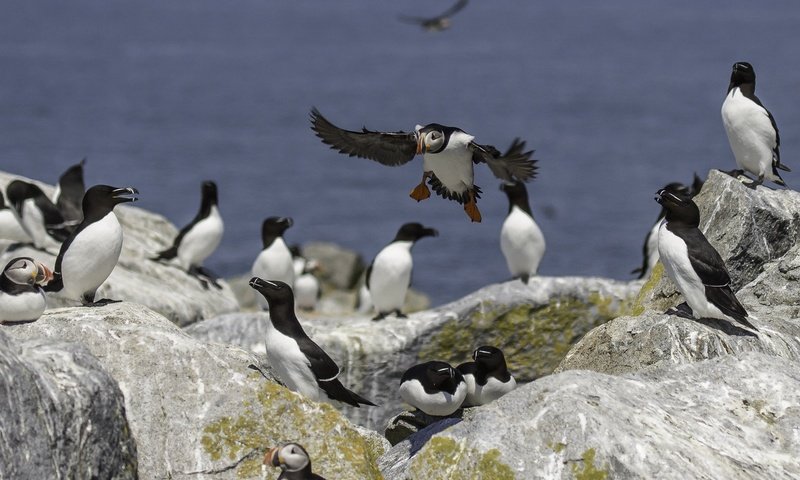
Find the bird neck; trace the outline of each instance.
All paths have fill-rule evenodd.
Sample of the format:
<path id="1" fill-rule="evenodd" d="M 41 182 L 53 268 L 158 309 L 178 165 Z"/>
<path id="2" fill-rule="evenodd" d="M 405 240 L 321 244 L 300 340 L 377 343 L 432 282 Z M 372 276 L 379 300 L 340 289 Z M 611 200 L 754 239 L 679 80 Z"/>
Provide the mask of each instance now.
<path id="1" fill-rule="evenodd" d="M 738 87 L 741 94 L 748 98 L 752 98 L 755 94 L 755 82 L 742 83 L 737 85 L 731 82 L 728 88 L 728 93 L 730 93 L 733 89 Z"/>
<path id="2" fill-rule="evenodd" d="M 287 303 L 275 304 L 269 303 L 270 320 L 275 329 L 286 336 L 296 337 L 300 335 L 306 335 L 297 318 L 294 309 L 293 301 L 291 304 Z"/>

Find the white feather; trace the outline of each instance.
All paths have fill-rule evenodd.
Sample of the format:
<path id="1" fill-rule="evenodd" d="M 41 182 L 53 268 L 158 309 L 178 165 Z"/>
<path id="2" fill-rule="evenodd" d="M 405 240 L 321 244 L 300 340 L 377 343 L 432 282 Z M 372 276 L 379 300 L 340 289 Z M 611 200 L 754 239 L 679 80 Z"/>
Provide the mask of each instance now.
<path id="1" fill-rule="evenodd" d="M 463 132 L 456 131 L 452 133 L 445 149 L 441 152 L 433 154 L 427 152 L 423 157 L 423 171 L 428 172 L 433 172 L 436 176 L 447 189 L 455 193 L 460 193 L 464 192 L 473 185 L 474 175 L 472 157 L 472 151 L 467 147 L 474 137 Z"/>
<path id="2" fill-rule="evenodd" d="M 22 205 L 21 217 L 19 221 L 21 225 L 30 237 L 37 248 L 55 252 L 59 251 L 60 243 L 50 236 L 45 227 L 44 217 L 39 209 L 35 204 L 34 199 L 25 199 Z"/>
<path id="3" fill-rule="evenodd" d="M 294 339 L 280 332 L 268 320 L 266 334 L 266 350 L 269 363 L 272 369 L 286 386 L 291 390 L 299 393 L 315 401 L 327 400 L 327 396 L 318 386 L 308 360 Z"/>
<path id="4" fill-rule="evenodd" d="M 0 292 L 0 321 L 30 321 L 38 319 L 42 314 L 46 307 L 46 299 L 43 291 L 40 289 L 36 292 L 30 292 L 14 295 Z"/>
<path id="5" fill-rule="evenodd" d="M 766 110 L 742 94 L 739 87 L 734 87 L 728 94 L 722 106 L 721 112 L 724 126 L 738 167 L 756 176 L 764 176 L 766 180 L 774 181 L 779 179 L 773 173 L 773 150 L 777 143 L 777 136 Z"/>
<path id="6" fill-rule="evenodd" d="M 61 274 L 64 286 L 63 294 L 69 298 L 79 299 L 82 295 L 96 291 L 108 277 L 116 266 L 122 249 L 123 235 L 122 228 L 114 212 L 110 212 L 101 219 L 90 224 L 76 235 L 68 247 L 61 260 Z"/>
<path id="7" fill-rule="evenodd" d="M 252 275 L 267 280 L 276 280 L 284 282 L 289 285 L 294 285 L 294 269 L 292 256 L 290 251 L 282 238 L 278 237 L 267 248 L 262 250 L 255 260 L 251 269 Z M 267 303 L 263 296 L 258 295 L 259 304 L 263 307 L 267 307 Z"/>
<path id="8" fill-rule="evenodd" d="M 295 304 L 298 308 L 307 309 L 315 309 L 317 304 L 320 288 L 319 282 L 313 274 L 309 273 L 306 273 L 299 276 L 294 283 L 294 288 Z"/>
<path id="9" fill-rule="evenodd" d="M 512 276 L 529 275 L 535 275 L 546 248 L 544 237 L 540 229 L 531 216 L 515 205 L 504 222 L 501 229 L 501 249 L 504 255 L 510 272 Z"/>
<path id="10" fill-rule="evenodd" d="M 487 404 L 503 396 L 516 388 L 516 381 L 512 375 L 507 382 L 503 382 L 494 377 L 488 377 L 485 385 L 480 385 L 475 381 L 474 390 L 468 393 L 464 402 L 476 406 Z"/>
<path id="11" fill-rule="evenodd" d="M 0 212 L 0 239 L 8 240 L 16 242 L 32 242 L 31 238 L 22 226 L 21 226 L 17 216 L 11 209 L 2 209 Z"/>
<path id="12" fill-rule="evenodd" d="M 177 257 L 177 261 L 182 268 L 187 270 L 191 267 L 201 266 L 204 260 L 210 256 L 217 248 L 222 238 L 224 231 L 224 225 L 220 214 L 216 205 L 211 208 L 208 216 L 197 223 L 185 234 L 178 248 Z"/>
<path id="13" fill-rule="evenodd" d="M 410 281 L 413 264 L 411 253 L 412 241 L 395 241 L 380 251 L 374 260 L 369 280 L 369 292 L 372 303 L 378 312 L 390 312 L 403 306 Z"/>
<path id="14" fill-rule="evenodd" d="M 407 403 L 429 415 L 438 416 L 446 416 L 451 414 L 460 408 L 466 396 L 467 387 L 464 382 L 459 383 L 454 394 L 442 391 L 431 394 L 427 393 L 420 382 L 415 379 L 402 382 L 399 391 L 401 398 Z"/>

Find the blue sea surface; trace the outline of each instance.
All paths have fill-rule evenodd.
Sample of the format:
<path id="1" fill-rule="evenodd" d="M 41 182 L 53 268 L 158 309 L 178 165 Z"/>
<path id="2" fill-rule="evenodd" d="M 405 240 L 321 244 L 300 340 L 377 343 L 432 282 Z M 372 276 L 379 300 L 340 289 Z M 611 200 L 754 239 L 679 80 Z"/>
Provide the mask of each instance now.
<path id="1" fill-rule="evenodd" d="M 53 183 L 65 167 L 87 156 L 87 182 L 137 187 L 142 194 L 139 206 L 162 214 L 180 226 L 190 220 L 199 208 L 200 183 L 207 178 L 217 181 L 226 231 L 222 245 L 206 265 L 224 276 L 246 272 L 260 249 L 260 222 L 269 215 L 293 216 L 296 225 L 286 233 L 288 242 L 332 241 L 360 252 L 368 262 L 394 235 L 401 223 L 417 220 L 440 230 L 439 238 L 422 240 L 415 248 L 414 285 L 441 304 L 509 276 L 499 246 L 499 232 L 508 204 L 485 165 L 476 168 L 484 223 L 471 225 L 459 204 L 434 197 L 418 204 L 407 196 L 422 175 L 420 159 L 396 169 L 335 153 L 312 135 L 307 114 L 313 105 L 341 127 L 408 131 L 418 124 L 434 122 L 458 126 L 502 150 L 517 136 L 526 139 L 540 160 L 539 177 L 529 184 L 532 208 L 548 242 L 540 273 L 548 275 L 601 275 L 625 280 L 641 262 L 641 244 L 659 211 L 653 192 L 670 181 L 690 181 L 693 174 L 735 167 L 719 114 L 734 61 L 751 61 L 758 75 L 758 94 L 780 125 L 784 163 L 799 171 L 800 1 L 753 2 L 740 0 L 721 2 L 626 0 L 612 2 L 475 0 L 454 18 L 451 30 L 433 34 L 397 20 L 397 15 L 434 15 L 448 8 L 450 1 L 195 0 L 189 1 L 5 0 L 0 12 L 0 169 Z M 796 172 L 783 176 L 791 187 L 800 185 Z"/>

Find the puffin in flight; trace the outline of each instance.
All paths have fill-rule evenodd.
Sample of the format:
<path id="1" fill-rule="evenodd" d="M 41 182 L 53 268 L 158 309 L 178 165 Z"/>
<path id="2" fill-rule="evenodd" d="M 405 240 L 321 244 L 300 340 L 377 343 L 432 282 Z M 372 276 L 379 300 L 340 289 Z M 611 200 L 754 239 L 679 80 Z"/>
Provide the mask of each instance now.
<path id="1" fill-rule="evenodd" d="M 458 0 L 457 3 L 441 14 L 434 17 L 424 17 L 400 15 L 399 19 L 404 22 L 418 25 L 427 31 L 434 32 L 439 32 L 445 30 L 450 27 L 451 23 L 450 17 L 464 8 L 467 4 L 469 0 Z"/>
<path id="2" fill-rule="evenodd" d="M 398 166 L 409 162 L 418 154 L 423 154 L 423 174 L 421 182 L 410 193 L 411 198 L 420 201 L 430 197 L 430 191 L 426 185 L 426 180 L 438 195 L 464 205 L 464 209 L 471 221 L 480 223 L 481 215 L 476 204 L 482 190 L 473 183 L 474 175 L 473 164 L 485 162 L 496 177 L 507 182 L 521 181 L 525 183 L 536 176 L 536 160 L 531 158 L 533 151 L 525 151 L 525 142 L 516 138 L 505 154 L 501 154 L 494 146 L 477 144 L 473 136 L 456 127 L 450 127 L 435 123 L 416 127 L 414 132 L 378 132 L 363 128 L 360 132 L 341 129 L 327 120 L 315 107 L 311 109 L 312 129 L 322 141 L 341 153 L 373 160 L 388 166 Z"/>

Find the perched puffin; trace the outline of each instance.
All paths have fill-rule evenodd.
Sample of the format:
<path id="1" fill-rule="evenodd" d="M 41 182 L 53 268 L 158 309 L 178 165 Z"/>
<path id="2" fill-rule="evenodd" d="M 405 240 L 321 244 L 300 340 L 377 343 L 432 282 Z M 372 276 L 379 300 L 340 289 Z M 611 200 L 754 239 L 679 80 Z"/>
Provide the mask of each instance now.
<path id="1" fill-rule="evenodd" d="M 105 305 L 113 300 L 105 299 L 95 302 L 94 298 L 96 291 L 108 277 L 116 266 L 121 252 L 123 239 L 123 230 L 113 210 L 117 204 L 136 201 L 137 189 L 130 187 L 118 188 L 106 185 L 95 185 L 86 192 L 82 201 L 83 219 L 76 229 L 62 244 L 55 264 L 54 278 L 44 289 L 49 292 L 61 292 L 66 298 L 77 299 L 88 306 Z"/>
<path id="2" fill-rule="evenodd" d="M 467 392 L 463 406 L 480 406 L 495 400 L 516 388 L 516 382 L 513 376 L 508 371 L 503 352 L 498 348 L 491 346 L 481 346 L 473 352 L 473 362 L 466 362 L 459 365 L 456 369 L 462 374 L 467 386 Z"/>
<path id="3" fill-rule="evenodd" d="M 33 242 L 31 238 L 27 233 L 18 220 L 18 216 L 11 206 L 6 204 L 2 190 L 0 190 L 0 240 L 9 240 L 14 242 L 27 243 Z"/>
<path id="4" fill-rule="evenodd" d="M 312 259 L 304 262 L 304 266 L 300 275 L 295 278 L 294 285 L 294 291 L 297 308 L 307 311 L 312 311 L 316 309 L 318 301 L 322 293 L 319 280 L 317 279 L 316 274 L 320 269 L 319 263 Z"/>
<path id="5" fill-rule="evenodd" d="M 255 277 L 280 281 L 290 285 L 294 285 L 295 274 L 293 256 L 283 237 L 284 232 L 294 224 L 292 218 L 272 216 L 264 220 L 262 224 L 262 237 L 263 249 L 256 258 L 251 268 L 251 274 Z M 265 299 L 259 297 L 259 303 L 263 308 L 268 306 Z"/>
<path id="6" fill-rule="evenodd" d="M 340 370 L 337 364 L 314 342 L 307 335 L 296 317 L 293 292 L 291 287 L 284 282 L 267 280 L 255 277 L 250 280 L 249 285 L 264 296 L 269 304 L 270 320 L 267 325 L 266 344 L 267 355 L 271 367 L 286 386 L 290 389 L 316 401 L 322 401 L 328 399 L 343 402 L 356 407 L 363 405 L 376 406 L 372 402 L 345 388 L 338 378 Z"/>
<path id="7" fill-rule="evenodd" d="M 380 320 L 392 313 L 396 314 L 399 318 L 406 318 L 401 310 L 410 284 L 413 264 L 411 249 L 417 240 L 429 236 L 434 237 L 438 236 L 438 232 L 432 228 L 425 227 L 419 223 L 414 222 L 402 225 L 392 242 L 381 250 L 367 268 L 365 282 L 372 303 L 378 314 L 372 320 Z"/>
<path id="8" fill-rule="evenodd" d="M 501 154 L 494 146 L 475 144 L 473 136 L 458 128 L 432 123 L 423 127 L 418 125 L 413 133 L 398 132 L 394 133 L 371 131 L 365 128 L 360 132 L 345 130 L 333 125 L 315 107 L 311 112 L 312 129 L 322 141 L 341 153 L 373 160 L 388 166 L 398 166 L 409 162 L 418 154 L 423 154 L 423 177 L 419 185 L 413 189 L 410 195 L 413 199 L 420 201 L 430 196 L 430 191 L 426 185 L 426 180 L 438 195 L 464 205 L 464 209 L 471 221 L 480 223 L 481 215 L 476 204 L 482 190 L 473 183 L 474 176 L 473 163 L 486 163 L 496 177 L 509 182 L 514 180 L 527 181 L 535 177 L 536 171 L 535 160 L 530 158 L 534 151 L 524 152 L 525 143 L 516 138 L 505 154 Z"/>
<path id="9" fill-rule="evenodd" d="M 721 111 L 724 126 L 739 170 L 732 172 L 737 176 L 745 171 L 757 177 L 757 179 L 746 185 L 754 189 L 766 179 L 782 186 L 787 186 L 777 170 L 791 171 L 787 166 L 781 163 L 780 154 L 780 138 L 778 128 L 774 118 L 755 94 L 756 76 L 752 65 L 746 62 L 737 62 L 733 66 L 727 95 L 723 103 Z"/>
<path id="10" fill-rule="evenodd" d="M 421 26 L 424 30 L 432 32 L 440 32 L 450 27 L 451 23 L 450 17 L 464 8 L 467 4 L 469 0 L 458 0 L 457 3 L 441 14 L 434 17 L 424 17 L 400 15 L 399 19 L 407 23 L 415 24 Z"/>
<path id="11" fill-rule="evenodd" d="M 53 202 L 59 210 L 63 217 L 66 224 L 71 225 L 76 225 L 80 223 L 82 219 L 82 200 L 85 193 L 84 174 L 83 170 L 86 160 L 85 158 L 78 163 L 71 166 L 60 176 L 53 198 Z"/>
<path id="12" fill-rule="evenodd" d="M 41 286 L 52 280 L 53 275 L 49 268 L 29 257 L 19 257 L 11 260 L 0 275 L 0 322 L 28 322 L 37 320 L 42 314 L 46 307 L 46 297 Z"/>
<path id="13" fill-rule="evenodd" d="M 436 416 L 446 416 L 450 415 L 460 408 L 466 397 L 467 386 L 461 373 L 446 362 L 438 361 L 431 361 L 413 366 L 402 374 L 399 392 L 403 401 L 429 415 Z"/>
<path id="14" fill-rule="evenodd" d="M 201 188 L 201 205 L 197 214 L 189 224 L 182 228 L 170 247 L 160 252 L 153 260 L 158 261 L 163 260 L 172 261 L 190 274 L 198 278 L 204 287 L 208 289 L 208 281 L 218 288 L 222 288 L 214 275 L 202 266 L 203 261 L 215 251 L 221 241 L 224 231 L 224 225 L 218 209 L 218 194 L 216 184 L 212 181 L 204 181 Z"/>
<path id="15" fill-rule="evenodd" d="M 501 228 L 500 245 L 512 277 L 520 279 L 523 283 L 527 283 L 530 276 L 536 275 L 540 263 L 545 251 L 546 246 L 544 237 L 539 227 L 534 220 L 528 200 L 528 195 L 524 183 L 518 181 L 511 183 L 502 183 L 501 188 L 509 198 L 509 212 Z"/>
<path id="16" fill-rule="evenodd" d="M 271 449 L 264 455 L 263 461 L 263 465 L 277 467 L 281 468 L 282 472 L 277 480 L 325 480 L 322 476 L 312 473 L 311 461 L 307 452 L 300 444 L 294 443 L 285 443 Z"/>
<path id="17" fill-rule="evenodd" d="M 665 220 L 659 228 L 658 249 L 665 271 L 681 292 L 692 311 L 693 318 L 713 318 L 736 322 L 757 331 L 756 327 L 748 320 L 748 314 L 735 296 L 730 287 L 731 280 L 722 258 L 699 229 L 699 209 L 689 195 L 662 189 L 657 192 L 656 200 L 667 210 Z"/>
<path id="18" fill-rule="evenodd" d="M 66 226 L 63 217 L 57 208 L 37 185 L 21 180 L 14 180 L 8 184 L 6 191 L 9 203 L 13 206 L 20 224 L 32 240 L 35 248 L 52 253 L 57 252 L 61 244 L 69 235 L 69 230 Z"/>

